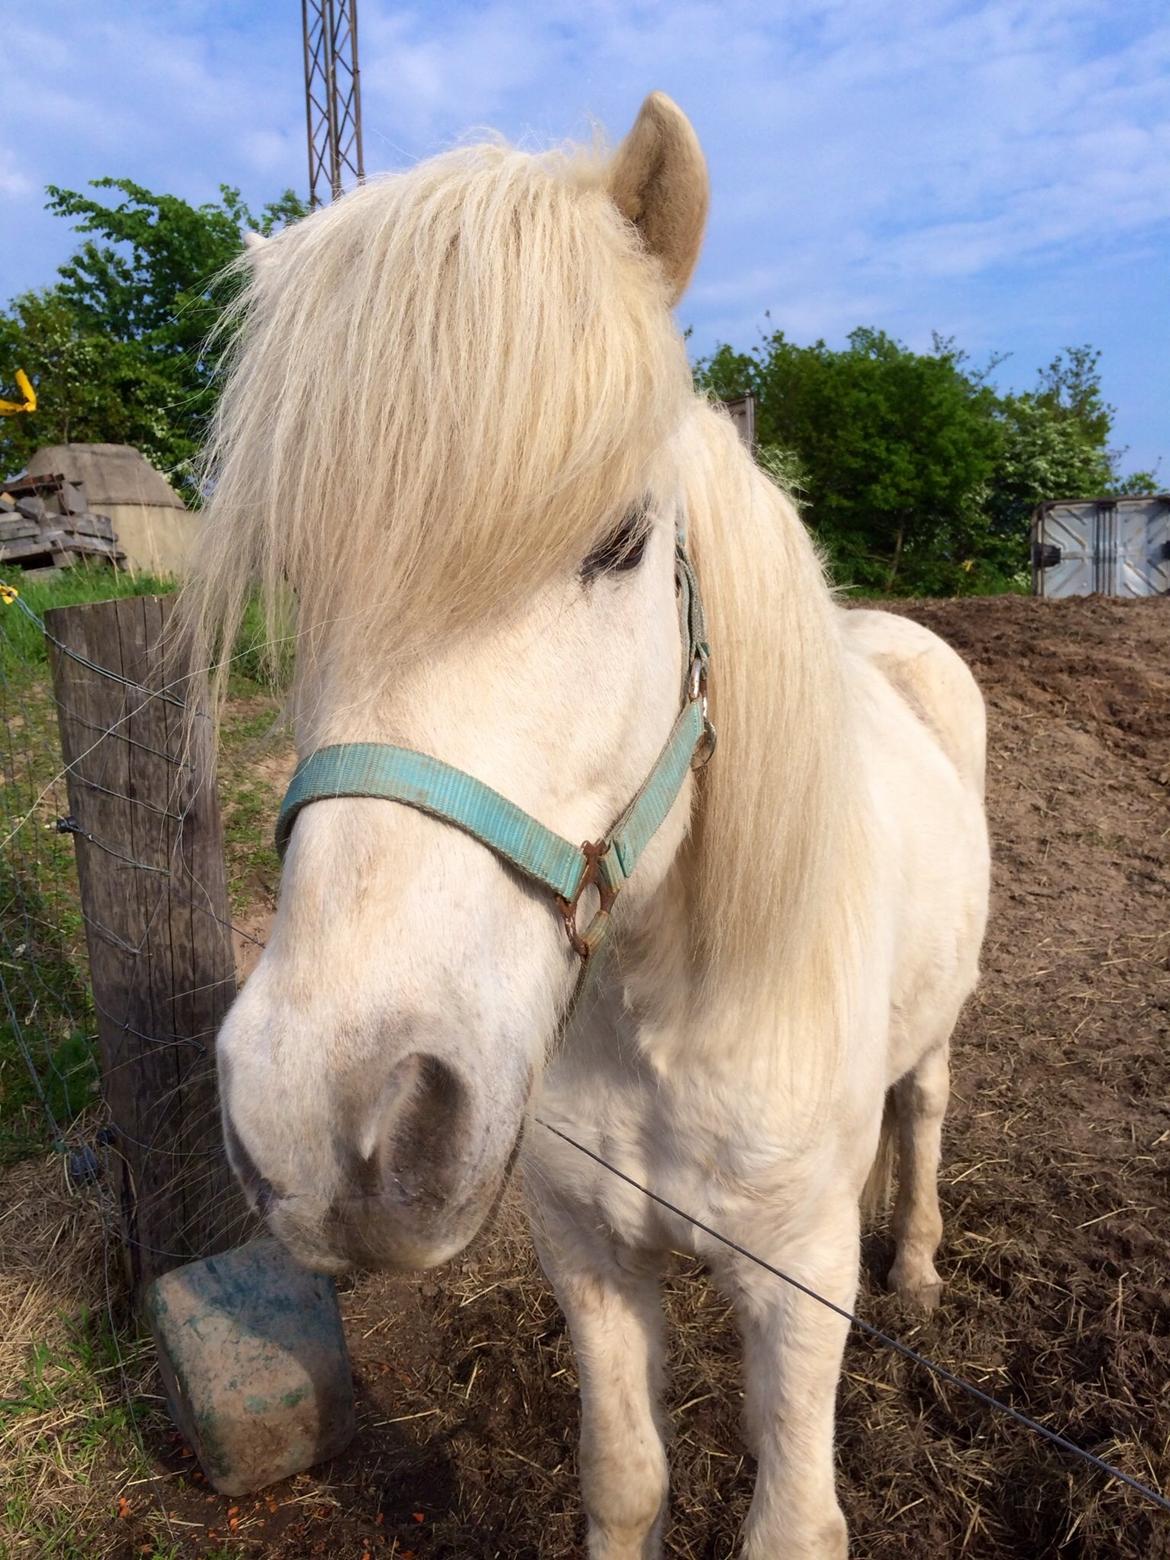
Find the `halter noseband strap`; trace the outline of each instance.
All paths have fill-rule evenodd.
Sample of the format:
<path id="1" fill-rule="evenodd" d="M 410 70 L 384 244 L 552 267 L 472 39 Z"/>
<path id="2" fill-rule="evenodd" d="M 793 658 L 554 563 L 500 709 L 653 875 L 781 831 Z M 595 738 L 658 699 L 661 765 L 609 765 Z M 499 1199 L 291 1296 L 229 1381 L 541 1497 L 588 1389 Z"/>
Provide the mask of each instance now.
<path id="1" fill-rule="evenodd" d="M 414 750 L 378 743 L 347 743 L 323 747 L 299 763 L 282 803 L 276 827 L 276 848 L 283 859 L 296 817 L 305 806 L 317 800 L 355 797 L 394 800 L 464 830 L 530 879 L 552 891 L 573 949 L 585 962 L 604 937 L 613 902 L 678 797 L 689 769 L 703 765 L 713 752 L 715 735 L 707 716 L 706 684 L 709 649 L 697 581 L 680 533 L 676 546 L 676 575 L 683 635 L 688 650 L 682 707 L 664 747 L 640 790 L 601 841 L 575 846 L 498 793 L 462 770 Z M 577 927 L 577 908 L 582 895 L 591 885 L 598 892 L 598 908 L 583 934 Z"/>

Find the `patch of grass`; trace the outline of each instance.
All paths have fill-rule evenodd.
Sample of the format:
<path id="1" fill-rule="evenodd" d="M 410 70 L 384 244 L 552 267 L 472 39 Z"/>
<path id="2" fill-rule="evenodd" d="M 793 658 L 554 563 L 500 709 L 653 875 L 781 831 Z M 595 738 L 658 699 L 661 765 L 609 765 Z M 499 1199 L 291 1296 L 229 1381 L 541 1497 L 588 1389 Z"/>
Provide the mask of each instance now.
<path id="1" fill-rule="evenodd" d="M 290 621 L 289 637 L 270 641 L 262 610 L 257 602 L 253 601 L 246 608 L 233 651 L 232 673 L 270 691 L 286 687 L 291 677 L 294 655 Z"/>
<path id="2" fill-rule="evenodd" d="M 55 829 L 56 819 L 69 811 L 65 787 L 61 778 L 56 713 L 44 665 L 17 664 L 6 669 L 0 659 L 0 908 L 0 1164 L 41 1149 L 61 1133 L 92 1098 L 95 1073 L 91 1038 L 93 1020 L 72 840 Z M 14 607 L 0 607 L 0 652 L 13 619 Z"/>
<path id="3" fill-rule="evenodd" d="M 23 1415 L 43 1415 L 64 1400 L 64 1396 L 74 1397 L 78 1388 L 86 1395 L 92 1390 L 98 1376 L 116 1369 L 120 1358 L 118 1343 L 106 1315 L 94 1316 L 84 1307 L 75 1315 L 57 1317 L 63 1334 L 56 1342 L 34 1341 L 29 1347 L 24 1371 L 9 1394 L 0 1398 L 0 1434 L 5 1434 Z"/>
<path id="4" fill-rule="evenodd" d="M 116 1466 L 124 1483 L 149 1474 L 137 1422 L 148 1417 L 152 1408 L 144 1399 L 123 1397 L 122 1369 L 129 1365 L 140 1375 L 147 1347 L 127 1337 L 116 1337 L 109 1316 L 83 1308 L 73 1317 L 61 1314 L 43 1319 L 47 1337 L 29 1344 L 14 1376 L 10 1369 L 0 1401 L 0 1455 L 4 1470 L 3 1495 L 0 1501 L 0 1554 L 43 1556 L 58 1560 L 92 1560 L 94 1524 L 114 1517 L 101 1469 Z"/>
<path id="5" fill-rule="evenodd" d="M 99 1080 L 94 1036 L 76 1029 L 58 1045 L 42 1044 L 35 1051 L 17 1026 L 9 1022 L 0 1031 L 0 1167 L 44 1150 L 60 1134 L 68 1132 L 84 1111 L 97 1101 Z"/>
<path id="6" fill-rule="evenodd" d="M 26 1553 L 43 1557 L 47 1560 L 93 1560 L 93 1548 L 78 1537 L 75 1518 L 66 1510 L 38 1514 L 35 1504 L 25 1496 L 19 1494 L 6 1499 L 1 1513 L 5 1525 L 22 1538 Z"/>
<path id="7" fill-rule="evenodd" d="M 0 577 L 19 592 L 18 602 L 0 607 L 3 618 L 0 636 L 0 669 L 10 673 L 18 668 L 47 665 L 47 647 L 37 619 L 54 607 L 89 603 L 131 596 L 169 594 L 176 588 L 174 580 L 143 574 L 131 574 L 101 566 L 78 565 L 46 579 L 26 578 L 17 570 L 3 572 Z"/>
<path id="8" fill-rule="evenodd" d="M 279 729 L 281 703 L 273 687 L 238 671 L 232 677 L 220 735 L 220 779 L 229 892 L 234 915 L 255 908 L 258 895 L 263 902 L 272 900 L 281 869 L 273 844 L 273 825 L 285 778 L 278 757 L 288 746 L 288 736 Z"/>
<path id="9" fill-rule="evenodd" d="M 273 734 L 280 720 L 281 706 L 270 685 L 240 672 L 232 677 L 228 692 L 229 708 L 221 731 L 220 751 L 230 758 L 240 754 L 245 747 L 265 743 Z"/>
<path id="10" fill-rule="evenodd" d="M 242 780 L 233 788 L 226 811 L 224 827 L 225 847 L 229 868 L 229 889 L 233 913 L 239 913 L 255 902 L 255 887 L 258 881 L 274 884 L 279 877 L 280 863 L 273 844 L 272 822 L 274 810 L 272 787 L 262 780 Z"/>
<path id="11" fill-rule="evenodd" d="M 45 578 L 25 578 L 19 570 L 0 571 L 0 580 L 18 589 L 19 601 L 0 608 L 0 671 L 48 665 L 47 647 L 38 620 L 51 608 L 145 595 L 168 595 L 176 591 L 178 583 L 174 578 L 116 571 L 103 566 L 81 564 Z M 293 661 L 292 636 L 269 643 L 264 616 L 257 602 L 248 605 L 233 648 L 231 671 L 233 682 L 238 678 L 267 691 L 284 688 L 290 679 Z"/>

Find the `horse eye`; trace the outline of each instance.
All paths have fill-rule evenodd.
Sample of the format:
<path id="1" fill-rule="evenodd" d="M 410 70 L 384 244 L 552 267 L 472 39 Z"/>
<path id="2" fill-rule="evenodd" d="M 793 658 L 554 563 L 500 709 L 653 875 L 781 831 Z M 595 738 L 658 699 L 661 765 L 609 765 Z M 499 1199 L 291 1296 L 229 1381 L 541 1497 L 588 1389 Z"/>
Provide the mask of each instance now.
<path id="1" fill-rule="evenodd" d="M 629 512 L 611 535 L 587 556 L 580 568 L 581 577 L 587 583 L 603 574 L 629 571 L 638 567 L 642 560 L 649 535 L 650 528 L 645 508 L 639 508 Z"/>

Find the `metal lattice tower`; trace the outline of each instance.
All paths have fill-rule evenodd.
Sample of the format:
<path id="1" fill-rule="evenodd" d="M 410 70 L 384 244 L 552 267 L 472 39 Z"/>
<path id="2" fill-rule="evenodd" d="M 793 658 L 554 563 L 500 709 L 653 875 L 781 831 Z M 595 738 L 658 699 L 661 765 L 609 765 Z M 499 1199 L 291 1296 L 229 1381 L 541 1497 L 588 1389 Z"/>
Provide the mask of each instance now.
<path id="1" fill-rule="evenodd" d="M 357 27 L 357 0 L 302 0 L 310 203 L 314 209 L 342 193 L 347 176 L 360 183 L 364 179 Z"/>

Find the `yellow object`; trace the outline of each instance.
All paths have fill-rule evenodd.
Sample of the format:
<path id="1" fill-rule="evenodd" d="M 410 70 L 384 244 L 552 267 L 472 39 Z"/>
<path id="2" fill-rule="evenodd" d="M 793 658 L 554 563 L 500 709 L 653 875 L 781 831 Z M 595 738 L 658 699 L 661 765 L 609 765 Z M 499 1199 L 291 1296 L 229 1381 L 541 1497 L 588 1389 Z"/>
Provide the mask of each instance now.
<path id="1" fill-rule="evenodd" d="M 23 401 L 0 399 L 0 415 L 12 415 L 35 412 L 37 408 L 37 398 L 35 390 L 24 371 L 19 368 L 15 374 L 15 383 L 23 398 Z"/>
<path id="2" fill-rule="evenodd" d="M 0 602 L 6 605 L 10 605 L 14 603 L 18 597 L 19 593 L 17 589 L 5 583 L 0 582 Z"/>

